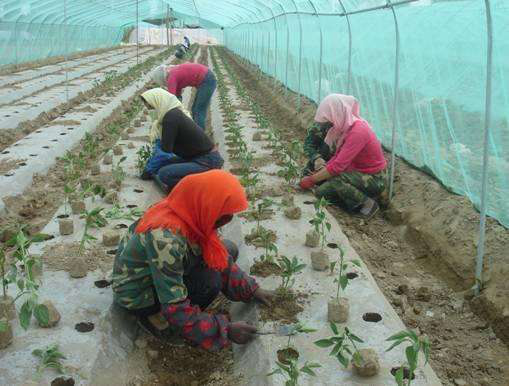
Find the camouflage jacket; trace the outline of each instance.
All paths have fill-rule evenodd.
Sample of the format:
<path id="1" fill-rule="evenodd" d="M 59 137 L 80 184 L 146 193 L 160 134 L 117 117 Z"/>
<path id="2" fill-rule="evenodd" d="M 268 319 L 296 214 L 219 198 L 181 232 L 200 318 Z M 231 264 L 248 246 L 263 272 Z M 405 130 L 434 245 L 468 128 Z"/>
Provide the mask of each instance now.
<path id="1" fill-rule="evenodd" d="M 327 161 L 335 154 L 336 150 L 335 148 L 330 148 L 325 142 L 325 138 L 329 129 L 332 127 L 332 123 L 322 123 L 314 122 L 312 126 L 308 127 L 307 134 L 304 144 L 304 151 L 309 160 L 309 161 L 313 162 L 320 157 Z"/>
<path id="2" fill-rule="evenodd" d="M 229 322 L 226 315 L 218 314 L 214 315 L 204 312 L 197 306 L 191 305 L 183 279 L 192 269 L 203 262 L 199 245 L 189 245 L 185 237 L 167 230 L 155 230 L 141 234 L 134 233 L 137 223 L 135 221 L 121 241 L 116 255 L 113 272 L 113 282 L 114 300 L 122 307 L 133 310 L 153 306 L 156 302 L 155 295 L 161 304 L 162 312 L 172 327 L 179 331 L 181 335 L 206 349 L 213 350 L 219 349 L 228 345 L 227 333 Z M 222 291 L 228 299 L 235 301 L 250 301 L 258 286 L 254 279 L 247 275 L 230 259 L 228 268 L 221 273 L 222 283 Z"/>

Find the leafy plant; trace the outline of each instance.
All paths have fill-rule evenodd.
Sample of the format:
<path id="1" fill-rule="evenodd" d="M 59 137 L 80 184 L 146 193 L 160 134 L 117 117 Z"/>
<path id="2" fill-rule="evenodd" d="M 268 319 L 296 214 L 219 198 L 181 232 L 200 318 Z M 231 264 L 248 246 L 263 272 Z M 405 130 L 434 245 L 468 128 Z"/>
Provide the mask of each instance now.
<path id="1" fill-rule="evenodd" d="M 340 290 L 345 290 L 349 283 L 350 279 L 345 271 L 348 269 L 350 263 L 344 260 L 345 254 L 343 248 L 334 243 L 331 243 L 327 245 L 333 249 L 337 249 L 339 252 L 339 261 L 330 262 L 330 270 L 331 274 L 333 273 L 336 265 L 339 262 L 339 273 L 337 277 L 334 281 L 337 285 L 336 301 L 340 299 Z M 351 263 L 358 267 L 362 266 L 361 265 L 359 260 L 352 260 Z"/>
<path id="2" fill-rule="evenodd" d="M 411 383 L 418 365 L 418 356 L 421 351 L 425 359 L 425 364 L 429 361 L 430 349 L 430 344 L 427 338 L 421 338 L 412 330 L 405 330 L 397 333 L 386 339 L 388 341 L 394 343 L 385 351 L 390 351 L 396 347 L 404 343 L 409 343 L 410 345 L 405 348 L 405 354 L 408 366 L 408 376 L 405 376 L 404 366 L 400 367 L 394 375 L 396 382 L 399 386 L 409 386 Z"/>
<path id="3" fill-rule="evenodd" d="M 75 193 L 77 189 L 77 186 L 69 182 L 67 182 L 64 186 L 64 213 L 69 216 L 69 207 L 71 199 L 71 198 Z"/>
<path id="4" fill-rule="evenodd" d="M 285 256 L 280 256 L 279 261 L 279 266 L 281 269 L 281 274 L 282 282 L 280 288 L 283 290 L 287 290 L 292 287 L 295 281 L 295 275 L 301 272 L 306 266 L 306 264 L 300 263 L 298 259 L 294 256 L 291 260 Z"/>
<path id="5" fill-rule="evenodd" d="M 259 226 L 258 231 L 258 235 L 262 242 L 264 249 L 264 253 L 260 258 L 262 262 L 274 262 L 274 258 L 278 256 L 278 250 L 277 246 L 273 241 L 273 233 L 269 230 Z"/>
<path id="6" fill-rule="evenodd" d="M 124 170 L 121 165 L 127 158 L 126 156 L 122 156 L 117 163 L 113 163 L 112 168 L 112 174 L 113 178 L 117 185 L 121 185 L 121 183 L 125 180 L 126 176 L 126 172 Z"/>
<path id="7" fill-rule="evenodd" d="M 274 204 L 274 201 L 267 198 L 263 198 L 261 202 L 259 202 L 256 206 L 256 213 L 257 225 L 256 232 L 259 233 L 260 231 L 260 223 L 263 216 L 263 213 L 268 209 Z"/>
<path id="8" fill-rule="evenodd" d="M 116 202 L 112 209 L 108 210 L 105 214 L 105 218 L 116 220 L 120 219 L 129 220 L 133 221 L 139 218 L 144 212 L 138 208 L 128 208 L 124 211 Z"/>
<path id="9" fill-rule="evenodd" d="M 39 363 L 37 367 L 37 374 L 39 378 L 46 369 L 53 369 L 60 374 L 64 374 L 65 372 L 63 364 L 61 362 L 62 359 L 66 359 L 62 352 L 61 353 L 57 344 L 49 346 L 44 349 L 37 349 L 32 351 L 33 355 L 39 358 Z"/>
<path id="10" fill-rule="evenodd" d="M 102 214 L 103 208 L 98 207 L 89 211 L 85 211 L 81 217 L 85 219 L 85 225 L 82 237 L 80 243 L 79 252 L 82 253 L 84 252 L 85 245 L 97 240 L 98 239 L 89 233 L 91 228 L 97 228 L 106 226 L 107 222 L 105 218 Z"/>
<path id="11" fill-rule="evenodd" d="M 22 227 L 14 237 L 14 249 L 13 256 L 19 264 L 24 267 L 24 275 L 18 275 L 18 268 L 16 264 L 13 264 L 10 276 L 11 280 L 16 282 L 19 291 L 14 301 L 16 301 L 23 296 L 28 295 L 20 310 L 19 317 L 21 325 L 26 331 L 33 315 L 41 325 L 47 325 L 49 321 L 49 312 L 47 307 L 43 304 L 39 304 L 38 297 L 39 283 L 36 281 L 33 269 L 42 263 L 34 256 L 28 253 L 29 248 L 34 239 L 29 239 L 26 235 Z"/>
<path id="12" fill-rule="evenodd" d="M 2 287 L 2 290 L 3 298 L 7 298 L 7 293 L 8 285 L 10 281 L 7 276 L 5 265 L 6 265 L 6 260 L 5 251 L 3 247 L 0 247 L 0 275 Z"/>
<path id="13" fill-rule="evenodd" d="M 352 361 L 358 365 L 362 365 L 362 358 L 357 347 L 356 343 L 363 343 L 362 339 L 350 332 L 350 331 L 347 327 L 340 333 L 336 325 L 331 322 L 330 327 L 334 335 L 327 339 L 323 339 L 313 342 L 319 347 L 324 348 L 333 347 L 329 355 L 334 357 L 346 368 L 348 367 L 351 361 Z"/>
<path id="14" fill-rule="evenodd" d="M 315 215 L 313 219 L 308 222 L 313 225 L 315 231 L 319 234 L 320 238 L 321 249 L 324 250 L 326 241 L 327 234 L 325 233 L 330 232 L 331 224 L 327 221 L 326 217 L 325 208 L 330 203 L 324 198 L 322 197 L 314 202 Z"/>
<path id="15" fill-rule="evenodd" d="M 296 360 L 290 359 L 288 365 L 282 363 L 278 361 L 276 361 L 277 368 L 266 376 L 272 376 L 278 374 L 284 376 L 286 380 L 285 385 L 288 386 L 294 386 L 298 385 L 298 381 L 302 373 L 307 374 L 311 376 L 316 376 L 314 369 L 322 367 L 318 363 L 306 361 L 304 365 L 300 369 Z"/>
<path id="16" fill-rule="evenodd" d="M 83 151 L 91 158 L 96 158 L 98 154 L 99 146 L 99 139 L 95 136 L 89 133 L 86 133 L 85 136 L 83 144 Z"/>
<path id="17" fill-rule="evenodd" d="M 146 145 L 140 148 L 137 152 L 137 157 L 136 166 L 139 173 L 140 175 L 144 171 L 148 160 L 149 160 L 152 155 L 152 150 L 150 146 L 151 145 L 146 144 Z"/>

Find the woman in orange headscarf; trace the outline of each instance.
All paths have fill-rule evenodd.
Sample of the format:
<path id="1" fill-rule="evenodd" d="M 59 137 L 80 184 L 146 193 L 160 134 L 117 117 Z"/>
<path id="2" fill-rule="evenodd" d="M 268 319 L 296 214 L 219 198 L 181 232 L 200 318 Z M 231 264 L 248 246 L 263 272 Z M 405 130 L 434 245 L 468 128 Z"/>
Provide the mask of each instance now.
<path id="1" fill-rule="evenodd" d="M 231 221 L 233 215 L 246 209 L 248 205 L 244 190 L 236 178 L 226 171 L 214 170 L 208 172 L 187 176 L 178 183 L 169 196 L 147 210 L 143 217 L 131 226 L 118 249 L 113 272 L 113 288 L 115 302 L 138 316 L 139 323 L 146 329 L 156 335 L 160 334 L 151 322 L 153 316 L 162 313 L 172 329 L 184 337 L 206 349 L 212 350 L 219 349 L 229 344 L 230 340 L 240 344 L 249 342 L 255 335 L 256 329 L 244 322 L 230 323 L 225 315 L 211 315 L 203 311 L 221 291 L 231 300 L 247 302 L 255 300 L 266 304 L 271 294 L 259 288 L 255 280 L 244 273 L 235 263 L 238 253 L 236 246 L 227 240 L 221 241 L 216 230 Z"/>

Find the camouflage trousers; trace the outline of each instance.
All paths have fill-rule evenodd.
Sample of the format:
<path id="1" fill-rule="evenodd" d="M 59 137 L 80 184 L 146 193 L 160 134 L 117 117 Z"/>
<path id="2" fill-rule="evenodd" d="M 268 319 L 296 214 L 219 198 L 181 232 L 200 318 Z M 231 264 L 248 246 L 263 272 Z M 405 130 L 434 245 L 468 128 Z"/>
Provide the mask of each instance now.
<path id="1" fill-rule="evenodd" d="M 367 174 L 356 172 L 343 173 L 326 181 L 318 187 L 315 192 L 318 197 L 324 197 L 330 202 L 351 211 L 358 209 L 368 197 L 376 199 L 384 192 L 387 178 L 386 169 L 376 174 Z"/>

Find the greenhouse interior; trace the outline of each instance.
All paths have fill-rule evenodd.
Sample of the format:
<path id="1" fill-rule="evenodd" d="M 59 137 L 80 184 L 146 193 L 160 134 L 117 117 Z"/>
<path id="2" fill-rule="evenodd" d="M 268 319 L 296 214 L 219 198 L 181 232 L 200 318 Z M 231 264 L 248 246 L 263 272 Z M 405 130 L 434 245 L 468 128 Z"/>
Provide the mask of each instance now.
<path id="1" fill-rule="evenodd" d="M 0 385 L 215 385 L 398 385 L 509 386 L 509 0 L 0 0 L 0 354 Z"/>

